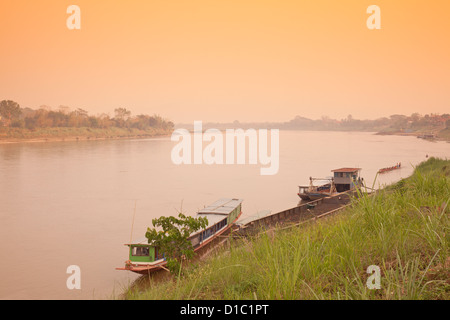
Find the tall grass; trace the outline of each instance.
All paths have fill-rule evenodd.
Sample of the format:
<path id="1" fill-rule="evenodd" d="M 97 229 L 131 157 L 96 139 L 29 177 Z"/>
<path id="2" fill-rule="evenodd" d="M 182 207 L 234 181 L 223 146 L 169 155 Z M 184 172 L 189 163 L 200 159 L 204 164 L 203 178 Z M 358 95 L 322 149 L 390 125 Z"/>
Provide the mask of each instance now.
<path id="1" fill-rule="evenodd" d="M 365 195 L 354 201 L 351 207 L 335 216 L 317 220 L 313 223 L 274 232 L 264 232 L 251 239 L 230 239 L 229 248 L 218 250 L 214 256 L 197 264 L 188 265 L 184 277 L 156 283 L 148 279 L 151 284 L 144 289 L 129 288 L 126 299 L 425 299 L 450 299 L 448 243 L 449 244 L 450 161 L 432 158 L 418 166 L 412 176 L 371 196 Z M 381 289 L 369 289 L 366 283 L 369 276 L 366 269 L 371 265 L 379 266 L 381 271 Z"/>

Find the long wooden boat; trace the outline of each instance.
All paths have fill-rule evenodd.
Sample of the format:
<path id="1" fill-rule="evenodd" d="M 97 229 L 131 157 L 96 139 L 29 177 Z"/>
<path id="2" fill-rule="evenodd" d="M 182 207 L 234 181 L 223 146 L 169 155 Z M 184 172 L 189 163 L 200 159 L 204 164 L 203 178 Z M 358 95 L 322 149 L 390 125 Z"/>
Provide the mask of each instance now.
<path id="1" fill-rule="evenodd" d="M 196 217 L 205 217 L 209 220 L 207 228 L 194 233 L 189 237 L 195 252 L 207 246 L 216 238 L 230 229 L 242 214 L 242 199 L 234 199 L 224 198 L 218 200 L 210 205 L 201 210 L 197 213 Z M 129 249 L 129 258 L 125 263 L 124 267 L 115 268 L 118 270 L 126 270 L 141 274 L 148 274 L 166 268 L 167 262 L 164 256 L 164 253 L 160 251 L 158 247 L 148 243 L 147 237 L 142 240 L 125 244 Z"/>
<path id="2" fill-rule="evenodd" d="M 391 171 L 396 170 L 401 168 L 401 163 L 397 163 L 395 166 L 383 168 L 378 171 L 379 174 L 386 173 Z"/>

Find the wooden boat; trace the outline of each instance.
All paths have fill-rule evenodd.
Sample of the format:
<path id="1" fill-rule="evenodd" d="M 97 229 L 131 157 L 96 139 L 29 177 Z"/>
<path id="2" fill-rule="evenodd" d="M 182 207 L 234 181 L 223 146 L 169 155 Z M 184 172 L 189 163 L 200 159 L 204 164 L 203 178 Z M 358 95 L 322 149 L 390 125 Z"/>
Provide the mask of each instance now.
<path id="1" fill-rule="evenodd" d="M 422 134 L 417 136 L 417 138 L 419 138 L 427 140 L 433 140 L 437 138 L 437 136 L 435 134 L 431 133 L 429 134 Z"/>
<path id="2" fill-rule="evenodd" d="M 242 213 L 242 199 L 231 199 L 225 198 L 220 199 L 208 206 L 198 212 L 196 217 L 206 217 L 208 220 L 208 227 L 192 234 L 189 238 L 193 246 L 195 252 L 207 246 L 216 238 L 231 228 L 234 223 L 238 220 Z M 148 274 L 166 268 L 167 262 L 162 252 L 156 247 L 148 243 L 147 237 L 142 240 L 126 244 L 129 248 L 129 258 L 125 263 L 124 267 L 115 268 L 118 270 L 126 270 L 141 274 Z"/>
<path id="3" fill-rule="evenodd" d="M 383 168 L 378 171 L 379 174 L 386 173 L 391 171 L 396 170 L 401 168 L 401 163 L 397 163 L 395 166 Z"/>
<path id="4" fill-rule="evenodd" d="M 361 170 L 360 168 L 342 168 L 333 170 L 333 177 L 322 179 L 324 178 L 314 178 L 310 177 L 310 186 L 299 186 L 299 190 L 298 195 L 302 200 L 309 201 L 317 200 L 318 199 L 335 195 L 341 192 L 352 190 L 360 186 L 362 182 L 362 178 L 360 178 L 359 174 Z M 320 181 L 328 180 L 328 183 L 317 186 L 314 185 L 314 181 Z"/>
<path id="5" fill-rule="evenodd" d="M 314 178 L 310 177 L 310 186 L 299 186 L 299 190 L 298 195 L 302 200 L 309 201 L 315 200 L 332 195 L 335 191 L 334 183 L 333 178 Z M 329 180 L 330 182 L 316 186 L 313 181 L 325 181 Z"/>

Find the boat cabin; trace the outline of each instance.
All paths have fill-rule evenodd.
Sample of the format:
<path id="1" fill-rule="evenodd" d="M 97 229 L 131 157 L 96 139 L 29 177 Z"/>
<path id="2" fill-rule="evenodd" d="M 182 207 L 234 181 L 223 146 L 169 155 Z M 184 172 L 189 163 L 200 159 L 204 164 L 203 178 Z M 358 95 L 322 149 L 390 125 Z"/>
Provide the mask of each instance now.
<path id="1" fill-rule="evenodd" d="M 189 238 L 195 250 L 197 248 L 208 242 L 218 234 L 234 223 L 241 213 L 241 205 L 243 201 L 242 199 L 221 199 L 208 206 L 198 212 L 196 218 L 201 217 L 206 217 L 208 220 L 208 226 L 204 229 L 192 234 Z M 141 265 L 155 265 L 165 261 L 164 254 L 155 246 L 148 243 L 148 239 L 144 238 L 132 243 L 125 244 L 129 247 L 129 263 Z"/>
<path id="2" fill-rule="evenodd" d="M 242 199 L 233 199 L 223 198 L 215 202 L 199 211 L 198 212 L 196 218 L 201 217 L 206 217 L 208 220 L 208 227 L 203 230 L 193 234 L 191 237 L 191 242 L 194 248 L 198 247 L 200 245 L 206 240 L 234 222 L 241 213 L 241 209 Z"/>
<path id="3" fill-rule="evenodd" d="M 360 174 L 361 168 L 341 168 L 339 169 L 332 170 L 333 174 L 334 182 L 337 192 L 342 192 L 354 189 L 359 185 L 361 181 Z"/>
<path id="4" fill-rule="evenodd" d="M 129 248 L 129 260 L 136 263 L 151 263 L 155 261 L 164 259 L 164 255 L 158 251 L 158 248 L 149 244 L 147 238 L 144 238 L 130 244 L 126 244 Z"/>

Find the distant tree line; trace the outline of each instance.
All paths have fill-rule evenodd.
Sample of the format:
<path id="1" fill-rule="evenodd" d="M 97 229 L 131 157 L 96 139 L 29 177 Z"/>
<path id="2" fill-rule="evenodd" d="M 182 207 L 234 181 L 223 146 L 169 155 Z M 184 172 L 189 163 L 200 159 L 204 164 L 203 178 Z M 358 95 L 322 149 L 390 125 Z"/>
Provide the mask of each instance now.
<path id="1" fill-rule="evenodd" d="M 363 120 L 355 119 L 352 115 L 348 115 L 345 119 L 336 120 L 323 115 L 321 119 L 315 120 L 310 119 L 299 116 L 288 122 L 282 123 L 282 128 L 291 129 L 316 130 L 370 131 L 387 131 L 412 132 L 426 128 L 429 129 L 441 129 L 446 127 L 450 127 L 450 114 L 431 114 L 421 115 L 417 113 L 414 113 L 410 115 L 411 116 L 395 114 L 388 117 L 383 117 L 371 120 Z"/>
<path id="2" fill-rule="evenodd" d="M 112 117 L 104 113 L 96 116 L 88 114 L 88 111 L 78 108 L 71 110 L 71 108 L 65 106 L 61 106 L 56 110 L 52 110 L 48 107 L 44 106 L 36 110 L 28 108 L 21 108 L 19 104 L 10 100 L 4 100 L 0 102 L 0 126 L 20 128 L 26 128 L 32 130 L 37 128 L 60 127 L 73 127 L 106 128 L 114 127 L 127 128 L 135 128 L 143 130 L 148 128 L 171 129 L 174 127 L 174 123 L 165 119 L 158 115 L 151 116 L 143 114 L 132 116 L 130 111 L 125 108 L 118 108 L 114 110 L 115 115 Z"/>
<path id="3" fill-rule="evenodd" d="M 241 122 L 237 120 L 233 122 L 227 123 L 208 122 L 203 124 L 203 129 L 214 128 L 222 129 L 233 128 L 258 128 L 290 130 L 331 131 L 359 131 L 389 133 L 402 132 L 404 133 L 420 131 L 438 131 L 446 128 L 450 128 L 450 114 L 430 114 L 422 115 L 414 113 L 409 116 L 396 114 L 390 116 L 364 120 L 356 119 L 351 115 L 341 119 L 333 119 L 327 116 L 323 116 L 319 119 L 312 119 L 300 116 L 297 116 L 292 120 L 284 122 Z M 188 128 L 190 124 L 180 124 L 176 127 Z"/>

